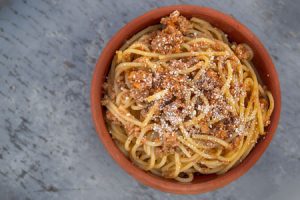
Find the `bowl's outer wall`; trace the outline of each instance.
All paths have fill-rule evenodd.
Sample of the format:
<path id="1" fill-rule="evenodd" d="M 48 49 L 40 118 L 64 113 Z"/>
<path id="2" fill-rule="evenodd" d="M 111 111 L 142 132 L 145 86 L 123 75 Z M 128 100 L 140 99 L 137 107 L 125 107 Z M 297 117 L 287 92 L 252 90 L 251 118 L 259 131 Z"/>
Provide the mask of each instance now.
<path id="1" fill-rule="evenodd" d="M 142 183 L 162 191 L 181 194 L 193 194 L 207 192 L 224 186 L 234 180 L 238 178 L 249 170 L 261 156 L 271 141 L 277 127 L 280 115 L 281 101 L 279 81 L 274 65 L 270 56 L 259 40 L 250 30 L 230 16 L 209 8 L 187 5 L 170 6 L 163 7 L 150 11 L 143 15 L 135 19 L 130 22 L 118 32 L 114 36 L 103 50 L 98 60 L 94 71 L 91 89 L 91 108 L 93 119 L 98 135 L 108 152 L 119 165 L 128 173 Z M 101 105 L 102 90 L 102 86 L 114 55 L 115 51 L 119 49 L 125 41 L 134 35 L 134 34 L 150 25 L 158 24 L 161 18 L 168 15 L 175 10 L 179 10 L 184 17 L 198 17 L 208 21 L 213 25 L 224 31 L 228 36 L 230 41 L 234 41 L 238 43 L 247 43 L 253 49 L 254 53 L 253 63 L 262 81 L 272 93 L 275 101 L 275 105 L 273 113 L 271 117 L 271 123 L 267 128 L 265 138 L 259 141 L 247 157 L 240 164 L 223 175 L 218 176 L 214 175 L 205 175 L 196 177 L 192 183 L 184 184 L 171 180 L 159 177 L 146 172 L 135 166 L 127 158 L 116 146 L 106 128 L 103 115 L 103 109 Z"/>

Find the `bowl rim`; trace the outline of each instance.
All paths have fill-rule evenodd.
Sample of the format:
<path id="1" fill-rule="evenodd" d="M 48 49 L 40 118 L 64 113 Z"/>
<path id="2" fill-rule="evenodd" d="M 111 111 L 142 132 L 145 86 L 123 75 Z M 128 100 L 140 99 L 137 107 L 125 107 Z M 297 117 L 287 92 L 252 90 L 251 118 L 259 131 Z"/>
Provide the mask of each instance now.
<path id="1" fill-rule="evenodd" d="M 90 98 L 91 102 L 91 111 L 94 124 L 97 133 L 105 148 L 111 156 L 121 167 L 124 170 L 142 184 L 152 187 L 161 191 L 179 194 L 197 194 L 206 192 L 223 187 L 233 181 L 237 179 L 248 171 L 258 161 L 269 145 L 274 135 L 279 122 L 281 106 L 281 99 L 280 86 L 278 76 L 276 69 L 268 52 L 258 38 L 245 26 L 231 16 L 211 8 L 194 5 L 173 5 L 157 8 L 149 11 L 137 17 L 129 22 L 116 33 L 113 36 L 107 43 L 100 55 L 95 66 L 91 83 Z M 151 21 L 154 15 L 164 16 L 158 13 L 165 13 L 164 17 L 174 10 L 184 10 L 187 12 L 192 9 L 197 11 L 192 12 L 201 12 L 201 15 L 213 16 L 216 20 L 222 20 L 231 26 L 239 30 L 239 32 L 247 35 L 244 37 L 250 37 L 257 50 L 265 60 L 264 61 L 271 73 L 272 82 L 275 88 L 275 94 L 273 93 L 275 101 L 275 105 L 269 130 L 264 139 L 254 146 L 249 155 L 237 166 L 222 175 L 220 175 L 213 179 L 205 182 L 197 183 L 192 182 L 187 184 L 176 182 L 170 182 L 170 180 L 158 177 L 154 175 L 144 171 L 133 164 L 117 147 L 107 130 L 103 116 L 102 107 L 100 103 L 103 83 L 107 72 L 110 67 L 111 60 L 116 50 L 116 46 L 120 47 L 122 44 L 121 40 L 125 41 L 128 37 L 133 35 L 141 29 L 141 25 L 146 21 Z M 134 29 L 137 31 L 128 33 L 129 29 Z M 108 62 L 107 66 L 103 66 L 103 61 Z M 260 145 L 260 151 L 257 151 L 257 146 Z M 98 75 L 102 73 L 102 77 Z M 124 35 L 128 36 L 126 39 Z"/>

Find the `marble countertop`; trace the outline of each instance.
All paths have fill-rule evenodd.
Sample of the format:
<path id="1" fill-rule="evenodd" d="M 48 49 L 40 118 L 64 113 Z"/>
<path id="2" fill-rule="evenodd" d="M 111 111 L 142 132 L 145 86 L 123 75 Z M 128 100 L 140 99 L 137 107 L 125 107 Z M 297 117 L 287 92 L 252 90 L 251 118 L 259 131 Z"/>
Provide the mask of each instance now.
<path id="1" fill-rule="evenodd" d="M 285 186 L 300 180 L 300 116 L 300 90 L 300 28 L 299 24 L 300 12 L 300 1 L 286 0 L 277 1 L 273 0 L 264 1 L 254 0 L 179 0 L 174 1 L 94 0 L 74 0 L 70 1 L 56 0 L 1 0 L 0 5 L 0 176 L 0 199 L 9 200 L 62 199 L 66 200 L 77 199 L 143 199 L 148 200 L 157 199 L 244 200 L 271 199 L 285 191 Z M 259 162 L 245 175 L 233 183 L 219 190 L 201 195 L 193 195 L 179 196 L 160 192 L 137 183 L 134 179 L 125 173 L 109 156 L 98 139 L 91 120 L 89 96 L 91 76 L 96 60 L 102 49 L 111 36 L 127 22 L 148 10 L 169 4 L 194 4 L 212 7 L 234 16 L 252 30 L 262 41 L 272 56 L 280 77 L 282 93 L 282 111 L 280 123 L 275 138 Z"/>

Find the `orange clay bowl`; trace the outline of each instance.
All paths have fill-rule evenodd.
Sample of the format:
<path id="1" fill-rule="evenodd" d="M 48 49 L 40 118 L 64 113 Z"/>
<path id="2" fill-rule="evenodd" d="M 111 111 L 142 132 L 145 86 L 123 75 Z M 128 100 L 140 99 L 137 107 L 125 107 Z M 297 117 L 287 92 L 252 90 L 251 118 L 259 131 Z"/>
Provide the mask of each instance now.
<path id="1" fill-rule="evenodd" d="M 257 37 L 247 28 L 231 16 L 209 8 L 189 5 L 176 5 L 172 6 L 162 7 L 148 12 L 143 15 L 138 17 L 130 22 L 114 35 L 103 50 L 96 64 L 91 85 L 91 108 L 93 120 L 99 137 L 110 155 L 127 173 L 143 184 L 165 192 L 181 194 L 194 194 L 208 192 L 224 186 L 238 178 L 247 172 L 257 161 L 262 155 L 270 143 L 274 135 L 279 121 L 281 105 L 281 97 L 278 76 L 271 58 L 267 51 Z M 248 43 L 254 52 L 253 63 L 262 81 L 272 93 L 274 97 L 275 105 L 273 113 L 271 117 L 271 123 L 266 129 L 267 135 L 259 141 L 247 157 L 238 165 L 223 175 L 205 175 L 195 176 L 194 180 L 190 183 L 181 183 L 174 180 L 159 177 L 143 170 L 134 165 L 118 148 L 115 144 L 107 130 L 104 119 L 104 110 L 100 103 L 101 101 L 103 88 L 102 87 L 111 64 L 112 59 L 116 51 L 121 47 L 124 42 L 143 29 L 151 25 L 158 24 L 161 18 L 167 16 L 174 10 L 178 10 L 184 16 L 188 18 L 197 17 L 206 20 L 216 27 L 224 31 L 228 36 L 230 41 L 234 41 L 238 43 Z"/>

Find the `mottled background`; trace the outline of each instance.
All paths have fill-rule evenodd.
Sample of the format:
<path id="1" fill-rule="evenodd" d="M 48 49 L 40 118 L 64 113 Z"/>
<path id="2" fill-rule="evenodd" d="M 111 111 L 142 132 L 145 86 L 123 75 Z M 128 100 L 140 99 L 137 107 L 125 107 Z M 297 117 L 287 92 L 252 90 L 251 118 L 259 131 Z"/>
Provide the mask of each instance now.
<path id="1" fill-rule="evenodd" d="M 0 149 L 0 200 L 25 199 L 62 199 L 66 200 L 77 199 L 160 199 L 243 200 L 272 199 L 276 196 L 288 193 L 288 198 L 296 198 L 288 185 L 300 186 L 300 133 L 299 106 L 300 69 L 299 65 L 300 57 L 300 28 L 299 24 L 300 14 L 300 1 L 286 0 L 279 1 L 271 0 L 194 0 L 168 1 L 123 0 L 6 0 L 0 0 Z M 97 137 L 91 121 L 89 95 L 91 76 L 97 58 L 105 44 L 113 34 L 127 22 L 148 10 L 161 6 L 179 3 L 194 4 L 212 7 L 234 16 L 251 29 L 263 42 L 273 58 L 280 77 L 283 101 L 281 119 L 277 134 L 269 148 L 257 164 L 245 175 L 238 180 L 222 189 L 201 195 L 177 196 L 160 192 L 142 185 L 129 176 L 110 158 Z"/>

